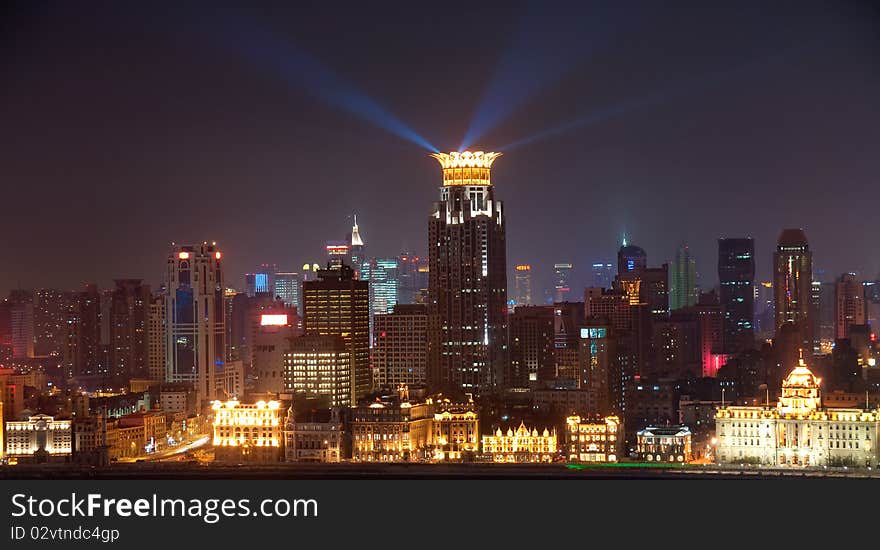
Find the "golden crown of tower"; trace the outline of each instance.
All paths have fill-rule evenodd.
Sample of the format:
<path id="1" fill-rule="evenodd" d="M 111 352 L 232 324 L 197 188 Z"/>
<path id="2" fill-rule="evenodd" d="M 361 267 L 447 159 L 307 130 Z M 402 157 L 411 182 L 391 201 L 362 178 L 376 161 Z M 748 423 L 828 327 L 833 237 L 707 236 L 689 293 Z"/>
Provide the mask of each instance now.
<path id="1" fill-rule="evenodd" d="M 491 185 L 490 170 L 493 163 L 502 153 L 498 152 L 468 151 L 461 152 L 435 153 L 430 155 L 440 163 L 443 171 L 443 186 L 482 185 L 486 186 Z"/>

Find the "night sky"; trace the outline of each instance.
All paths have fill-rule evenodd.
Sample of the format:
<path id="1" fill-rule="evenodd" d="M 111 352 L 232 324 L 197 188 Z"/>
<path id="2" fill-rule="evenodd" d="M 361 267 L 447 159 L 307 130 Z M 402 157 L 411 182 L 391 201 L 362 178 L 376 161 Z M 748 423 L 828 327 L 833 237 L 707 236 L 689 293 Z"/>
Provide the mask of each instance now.
<path id="1" fill-rule="evenodd" d="M 760 278 L 768 278 L 773 247 L 782 227 L 804 227 L 823 281 L 849 270 L 871 279 L 880 275 L 880 149 L 880 18 L 869 2 L 812 3 L 800 2 L 673 2 L 576 4 L 327 2 L 309 7 L 288 2 L 240 7 L 116 2 L 27 2 L 0 13 L 0 197 L 0 293 L 17 286 L 79 288 L 86 280 L 109 286 L 113 278 L 140 277 L 158 285 L 170 242 L 216 240 L 225 252 L 228 286 L 243 288 L 242 273 L 267 260 L 289 270 L 322 258 L 323 241 L 344 239 L 355 213 L 371 257 L 426 252 L 427 217 L 437 196 L 441 170 L 427 149 L 456 150 L 465 139 L 475 149 L 504 151 L 492 172 L 497 195 L 506 205 L 509 264 L 533 263 L 535 299 L 550 282 L 553 262 L 574 262 L 577 288 L 589 283 L 589 262 L 614 259 L 621 235 L 646 249 L 650 266 L 671 260 L 679 243 L 689 242 L 705 287 L 715 284 L 718 236 L 754 236 Z"/>

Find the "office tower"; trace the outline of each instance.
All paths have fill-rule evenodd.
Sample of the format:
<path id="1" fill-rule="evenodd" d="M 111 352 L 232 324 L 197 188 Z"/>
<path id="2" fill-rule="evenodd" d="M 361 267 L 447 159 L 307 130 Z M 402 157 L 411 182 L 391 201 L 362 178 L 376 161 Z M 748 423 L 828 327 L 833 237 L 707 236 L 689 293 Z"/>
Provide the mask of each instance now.
<path id="1" fill-rule="evenodd" d="M 622 244 L 618 252 L 618 275 L 622 276 L 627 273 L 636 272 L 645 268 L 647 264 L 645 251 L 641 247 L 627 244 L 625 237 Z"/>
<path id="2" fill-rule="evenodd" d="M 755 273 L 754 240 L 750 238 L 719 238 L 718 243 L 718 275 L 720 283 L 720 301 L 724 311 L 724 338 L 725 346 L 724 353 L 729 354 L 739 353 L 754 347 L 755 297 L 754 281 Z"/>
<path id="3" fill-rule="evenodd" d="M 105 365 L 101 362 L 101 309 L 100 300 L 101 296 L 95 284 L 87 284 L 85 290 L 76 294 L 67 311 L 67 329 L 66 333 L 63 359 L 67 369 L 71 376 L 80 378 L 106 375 Z"/>
<path id="4" fill-rule="evenodd" d="M 266 294 L 275 295 L 275 277 L 277 270 L 277 265 L 269 263 L 262 263 L 253 273 L 245 274 L 246 292 L 250 298 L 258 294 Z"/>
<path id="5" fill-rule="evenodd" d="M 311 396 L 321 396 L 327 398 L 329 407 L 351 406 L 354 392 L 351 387 L 352 363 L 350 356 L 351 345 L 342 336 L 307 334 L 292 339 L 289 348 L 283 355 L 284 389 L 289 392 Z"/>
<path id="6" fill-rule="evenodd" d="M 663 320 L 667 318 L 670 310 L 670 296 L 668 280 L 669 276 L 668 264 L 663 264 L 662 266 L 655 268 L 644 267 L 634 275 L 640 280 L 639 292 L 640 302 L 647 304 L 652 320 Z M 630 274 L 625 277 L 632 277 L 634 274 Z"/>
<path id="7" fill-rule="evenodd" d="M 772 281 L 764 281 L 755 284 L 755 326 L 756 334 L 760 339 L 765 340 L 772 338 L 775 331 L 775 299 Z"/>
<path id="8" fill-rule="evenodd" d="M 273 297 L 269 294 L 258 294 L 251 298 L 247 298 L 243 304 L 244 310 L 241 317 L 232 321 L 240 321 L 242 325 L 234 327 L 237 336 L 240 329 L 240 344 L 237 350 L 237 358 L 247 370 L 255 366 L 255 355 L 258 345 L 258 336 L 262 329 L 265 315 L 284 315 L 292 326 L 297 326 L 298 321 L 295 309 L 284 305 L 282 300 Z M 234 311 L 234 315 L 238 316 L 238 311 Z"/>
<path id="9" fill-rule="evenodd" d="M 277 272 L 275 275 L 275 297 L 280 298 L 287 307 L 296 308 L 299 312 L 300 306 L 300 285 L 299 274 L 295 272 Z"/>
<path id="10" fill-rule="evenodd" d="M 411 304 L 418 303 L 420 293 L 428 288 L 428 277 L 427 260 L 416 255 L 408 253 L 403 253 L 398 258 L 398 278 L 399 282 L 398 293 L 398 304 Z"/>
<path id="11" fill-rule="evenodd" d="M 592 278 L 591 285 L 595 288 L 610 288 L 614 277 L 614 267 L 612 263 L 606 262 L 594 262 L 592 265 Z"/>
<path id="12" fill-rule="evenodd" d="M 613 328 L 609 322 L 594 318 L 586 320 L 579 330 L 578 362 L 579 366 L 578 387 L 590 393 L 591 413 L 601 415 L 619 412 L 622 396 L 621 379 L 617 357 L 616 340 L 613 336 Z"/>
<path id="13" fill-rule="evenodd" d="M 558 303 L 568 301 L 571 289 L 570 285 L 571 273 L 574 265 L 570 263 L 556 263 L 554 266 L 554 302 Z"/>
<path id="14" fill-rule="evenodd" d="M 784 324 L 792 324 L 797 333 L 798 346 L 809 352 L 813 349 L 812 302 L 811 298 L 812 284 L 812 256 L 806 236 L 802 229 L 784 229 L 780 235 L 774 257 L 774 286 L 775 328 L 777 335 Z"/>
<path id="15" fill-rule="evenodd" d="M 347 262 L 350 258 L 351 248 L 350 244 L 346 241 L 336 240 L 326 241 L 325 246 L 326 257 L 324 261 L 331 262 L 338 262 L 344 260 Z"/>
<path id="16" fill-rule="evenodd" d="M 515 284 L 514 291 L 514 295 L 515 305 L 520 306 L 525 306 L 532 305 L 531 282 L 531 266 L 527 264 L 519 264 L 515 266 L 514 280 Z"/>
<path id="17" fill-rule="evenodd" d="M 9 293 L 11 338 L 13 359 L 26 359 L 34 357 L 34 297 L 32 291 L 22 290 L 14 290 Z"/>
<path id="18" fill-rule="evenodd" d="M 491 164 L 501 153 L 453 152 L 433 154 L 442 167 L 443 178 L 440 201 L 435 203 L 428 225 L 429 263 L 429 360 L 428 384 L 434 389 L 449 387 L 477 393 L 489 389 L 502 382 L 506 365 L 507 339 L 506 309 L 507 305 L 507 290 L 505 225 L 502 202 L 495 199 L 490 174 Z"/>
<path id="19" fill-rule="evenodd" d="M 349 241 L 351 260 L 351 264 L 356 272 L 356 274 L 357 278 L 362 278 L 357 272 L 359 271 L 366 260 L 365 251 L 365 244 L 359 232 L 356 214 L 355 217 Z"/>
<path id="20" fill-rule="evenodd" d="M 363 262 L 359 278 L 369 282 L 370 315 L 370 334 L 373 335 L 374 315 L 390 313 L 397 303 L 398 291 L 398 269 L 397 258 L 374 258 Z"/>
<path id="21" fill-rule="evenodd" d="M 675 260 L 669 272 L 669 308 L 672 312 L 677 309 L 690 306 L 695 305 L 697 300 L 696 291 L 696 265 L 695 260 L 691 257 L 689 249 L 686 244 L 682 244 L 676 252 Z"/>
<path id="22" fill-rule="evenodd" d="M 349 378 L 351 395 L 349 401 L 353 404 L 370 392 L 372 384 L 371 377 L 369 341 L 369 285 L 367 281 L 357 280 L 353 269 L 347 265 L 328 262 L 328 267 L 317 272 L 318 280 L 303 282 L 304 313 L 303 324 L 304 333 L 308 335 L 338 336 L 343 338 L 349 358 L 350 368 Z"/>
<path id="23" fill-rule="evenodd" d="M 254 339 L 252 358 L 253 390 L 259 393 L 279 393 L 285 390 L 284 377 L 284 355 L 290 348 L 290 340 L 296 336 L 296 316 L 289 313 L 282 309 L 272 311 L 268 310 L 259 314 L 259 321 Z"/>
<path id="24" fill-rule="evenodd" d="M 35 291 L 34 310 L 34 352 L 37 357 L 60 357 L 62 353 L 66 322 L 66 317 L 65 313 L 70 299 L 70 293 L 52 289 L 40 289 Z"/>
<path id="25" fill-rule="evenodd" d="M 866 311 L 865 288 L 857 279 L 854 273 L 845 273 L 840 276 L 836 283 L 835 317 L 836 339 L 850 338 L 850 326 L 866 324 Z"/>
<path id="26" fill-rule="evenodd" d="M 396 387 L 403 383 L 409 386 L 425 384 L 427 367 L 428 329 L 428 321 L 427 306 L 423 304 L 397 304 L 391 313 L 376 314 L 374 318 L 372 360 L 375 387 L 389 386 Z"/>
<path id="27" fill-rule="evenodd" d="M 579 371 L 578 355 L 579 337 L 579 328 L 582 324 L 584 319 L 584 302 L 561 302 L 553 305 L 554 315 L 554 357 L 556 377 L 561 383 L 576 384 Z"/>
<path id="28" fill-rule="evenodd" d="M 117 279 L 110 300 L 110 356 L 111 374 L 126 379 L 148 377 L 148 343 L 149 317 L 151 309 L 151 293 L 148 285 L 144 285 L 140 279 Z"/>
<path id="29" fill-rule="evenodd" d="M 550 381 L 556 377 L 556 367 L 554 350 L 555 344 L 554 306 L 517 306 L 509 317 L 510 375 L 508 383 L 511 387 L 528 387 L 539 381 Z"/>
<path id="30" fill-rule="evenodd" d="M 166 371 L 165 361 L 167 357 L 166 350 L 167 348 L 165 298 L 163 294 L 150 297 L 147 335 L 148 351 L 147 375 L 150 380 L 161 382 L 165 381 Z"/>
<path id="31" fill-rule="evenodd" d="M 217 367 L 224 365 L 226 360 L 225 291 L 221 253 L 215 244 L 202 243 L 191 245 L 174 245 L 168 257 L 165 276 L 166 352 L 166 382 L 191 382 L 194 387 L 200 407 L 204 401 L 215 399 L 217 384 L 216 375 Z"/>
<path id="32" fill-rule="evenodd" d="M 702 294 L 694 307 L 697 316 L 700 341 L 700 354 L 703 377 L 716 377 L 718 370 L 727 362 L 727 357 L 724 353 L 724 310 L 715 291 Z"/>

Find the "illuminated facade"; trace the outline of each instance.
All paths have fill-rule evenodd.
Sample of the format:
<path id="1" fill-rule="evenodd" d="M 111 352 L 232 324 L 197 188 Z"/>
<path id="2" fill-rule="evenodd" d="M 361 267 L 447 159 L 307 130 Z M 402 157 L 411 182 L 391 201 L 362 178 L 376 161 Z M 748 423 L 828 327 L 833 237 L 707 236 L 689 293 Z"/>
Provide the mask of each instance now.
<path id="1" fill-rule="evenodd" d="M 431 435 L 432 416 L 430 412 L 430 406 L 426 403 L 412 404 L 405 400 L 400 402 L 390 403 L 377 402 L 356 407 L 352 412 L 351 431 L 353 460 L 364 462 L 412 462 L 424 460 L 427 456 Z"/>
<path id="2" fill-rule="evenodd" d="M 473 402 L 463 403 L 454 403 L 441 399 L 436 402 L 431 431 L 431 440 L 432 456 L 434 460 L 445 461 L 451 461 L 462 460 L 465 456 L 476 453 L 479 449 L 479 419 Z"/>
<path id="3" fill-rule="evenodd" d="M 637 454 L 639 459 L 651 462 L 685 463 L 692 459 L 692 434 L 686 426 L 668 426 L 656 427 L 650 426 L 637 432 Z"/>
<path id="4" fill-rule="evenodd" d="M 286 462 L 306 462 L 337 463 L 341 461 L 343 444 L 343 427 L 338 408 L 322 409 L 313 414 L 309 412 L 296 414 L 292 408 L 287 413 L 284 430 L 284 457 Z"/>
<path id="5" fill-rule="evenodd" d="M 166 370 L 165 381 L 193 383 L 200 403 L 214 398 L 217 385 L 215 378 L 217 366 L 225 363 L 225 288 L 223 283 L 222 254 L 215 245 L 206 242 L 201 244 L 174 246 L 167 259 L 165 283 Z"/>
<path id="6" fill-rule="evenodd" d="M 166 316 L 165 305 L 166 301 L 163 296 L 151 297 L 149 306 L 150 310 L 147 329 L 148 353 L 147 375 L 150 380 L 161 382 L 165 380 L 166 368 L 165 364 L 167 356 L 166 351 L 167 342 L 166 329 Z"/>
<path id="7" fill-rule="evenodd" d="M 300 285 L 299 274 L 296 272 L 279 272 L 275 274 L 275 293 L 276 297 L 280 298 L 286 307 L 293 308 L 300 312 Z"/>
<path id="8" fill-rule="evenodd" d="M 525 306 L 532 305 L 531 276 L 531 265 L 525 264 L 520 264 L 515 266 L 514 280 L 515 284 L 514 289 L 514 295 L 515 305 L 520 306 Z"/>
<path id="9" fill-rule="evenodd" d="M 213 443 L 215 450 L 215 460 L 221 461 L 268 462 L 277 462 L 281 456 L 281 446 L 283 439 L 283 420 L 279 401 L 260 401 L 254 404 L 244 404 L 234 400 L 224 402 L 214 401 L 212 405 L 213 417 Z"/>
<path id="10" fill-rule="evenodd" d="M 670 311 L 695 305 L 697 301 L 696 278 L 696 262 L 692 256 L 687 245 L 683 243 L 677 251 L 674 262 L 669 271 L 669 307 Z"/>
<path id="11" fill-rule="evenodd" d="M 566 419 L 567 428 L 566 432 L 567 454 L 569 462 L 590 463 L 618 462 L 623 440 L 619 416 L 607 416 L 600 420 L 590 421 L 574 414 Z"/>
<path id="12" fill-rule="evenodd" d="M 492 462 L 505 463 L 525 463 L 552 462 L 557 456 L 557 435 L 555 429 L 551 432 L 545 428 L 540 434 L 536 428 L 529 430 L 523 423 L 514 431 L 511 427 L 504 433 L 499 427 L 493 435 L 482 435 L 482 448 L 483 454 L 489 457 Z"/>
<path id="13" fill-rule="evenodd" d="M 442 167 L 443 185 L 440 190 L 440 201 L 435 203 L 428 225 L 429 261 L 429 355 L 428 384 L 432 389 L 457 388 L 466 392 L 479 392 L 495 387 L 503 377 L 506 366 L 507 336 L 507 292 L 505 224 L 502 202 L 495 199 L 493 186 L 490 180 L 490 167 L 500 153 L 455 152 L 433 154 Z"/>
<path id="14" fill-rule="evenodd" d="M 361 266 L 360 278 L 369 282 L 370 321 L 370 330 L 372 335 L 376 315 L 391 313 L 398 300 L 398 258 L 374 258 L 368 261 L 364 261 Z"/>
<path id="15" fill-rule="evenodd" d="M 351 404 L 351 370 L 350 351 L 343 338 L 339 336 L 306 335 L 291 339 L 289 350 L 283 353 L 283 390 L 306 395 L 327 397 L 331 406 L 347 406 Z"/>
<path id="16" fill-rule="evenodd" d="M 878 462 L 877 438 L 880 434 L 880 409 L 832 408 L 823 406 L 821 395 L 821 380 L 812 373 L 801 358 L 797 367 L 792 370 L 782 383 L 782 394 L 775 406 L 729 406 L 718 408 L 715 417 L 717 443 L 716 460 L 721 463 L 749 463 L 777 466 L 876 466 Z"/>
<path id="17" fill-rule="evenodd" d="M 351 393 L 349 403 L 356 403 L 358 399 L 368 394 L 372 386 L 372 373 L 370 365 L 369 304 L 369 282 L 356 279 L 353 269 L 349 266 L 331 262 L 326 269 L 318 270 L 318 281 L 304 281 L 303 286 L 304 312 L 303 329 L 306 335 L 339 336 L 344 340 L 349 354 L 350 366 L 349 376 Z"/>
<path id="18" fill-rule="evenodd" d="M 59 420 L 47 415 L 39 414 L 31 416 L 25 421 L 13 421 L 5 423 L 6 457 L 12 457 L 33 459 L 39 462 L 68 457 L 72 454 L 72 420 Z"/>
<path id="19" fill-rule="evenodd" d="M 289 349 L 290 341 L 296 334 L 296 319 L 295 315 L 266 313 L 260 315 L 260 323 L 257 328 L 252 349 L 252 372 L 254 379 L 253 391 L 259 393 L 266 392 L 277 393 L 284 390 L 284 355 Z"/>

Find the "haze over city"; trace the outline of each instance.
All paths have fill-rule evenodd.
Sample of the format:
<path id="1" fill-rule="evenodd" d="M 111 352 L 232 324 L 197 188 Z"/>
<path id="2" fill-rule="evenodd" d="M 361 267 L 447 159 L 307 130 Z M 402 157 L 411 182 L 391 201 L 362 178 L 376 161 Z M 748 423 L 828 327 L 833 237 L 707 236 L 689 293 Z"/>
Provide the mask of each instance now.
<path id="1" fill-rule="evenodd" d="M 848 270 L 870 280 L 880 273 L 875 214 L 880 135 L 877 17 L 869 3 L 753 3 L 730 5 L 627 3 L 615 7 L 585 3 L 536 14 L 537 4 L 484 5 L 451 3 L 429 13 L 407 3 L 378 14 L 368 6 L 289 6 L 282 3 L 202 13 L 196 6 L 93 4 L 89 8 L 53 2 L 12 6 L 5 15 L 0 98 L 0 169 L 6 207 L 0 223 L 1 293 L 16 287 L 80 288 L 89 280 L 106 287 L 117 277 L 139 277 L 158 286 L 170 242 L 217 241 L 225 252 L 228 286 L 242 287 L 244 273 L 263 261 L 294 270 L 307 261 L 323 261 L 323 243 L 346 236 L 355 213 L 371 256 L 393 256 L 405 251 L 426 254 L 425 222 L 440 185 L 440 170 L 427 153 L 468 147 L 505 153 L 494 165 L 493 181 L 507 208 L 507 262 L 533 264 L 536 294 L 552 287 L 552 264 L 566 261 L 575 264 L 574 289 L 589 285 L 591 261 L 613 261 L 623 235 L 646 250 L 651 266 L 671 260 L 682 241 L 688 242 L 705 286 L 716 285 L 717 237 L 754 236 L 758 279 L 769 279 L 772 251 L 782 227 L 804 227 L 814 253 L 815 273 L 829 280 Z"/>

